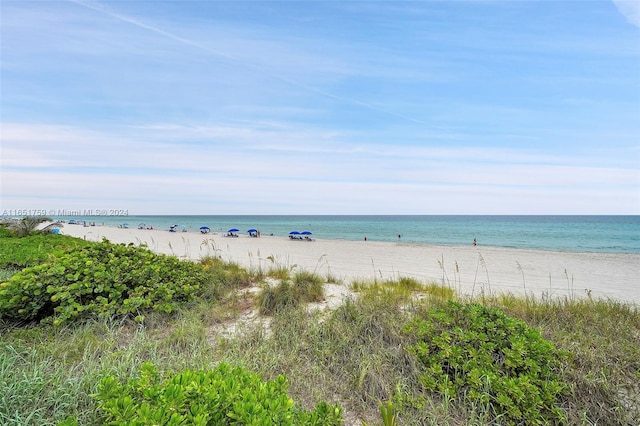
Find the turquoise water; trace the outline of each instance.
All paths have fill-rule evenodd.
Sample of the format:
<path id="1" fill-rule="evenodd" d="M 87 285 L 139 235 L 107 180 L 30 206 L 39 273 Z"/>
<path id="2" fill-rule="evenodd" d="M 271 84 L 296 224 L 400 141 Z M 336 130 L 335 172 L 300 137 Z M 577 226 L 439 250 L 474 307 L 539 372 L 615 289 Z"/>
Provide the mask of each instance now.
<path id="1" fill-rule="evenodd" d="M 475 237 L 479 246 L 583 252 L 640 253 L 640 216 L 378 216 L 365 216 L 105 216 L 57 217 L 57 219 L 83 221 L 112 226 L 117 226 L 127 223 L 129 227 L 135 228 L 142 223 L 158 229 L 167 229 L 174 224 L 191 232 L 197 232 L 201 226 L 207 226 L 215 233 L 225 232 L 231 228 L 237 228 L 242 233 L 251 228 L 258 228 L 263 235 L 287 236 L 291 231 L 312 231 L 315 238 L 353 240 L 388 241 L 421 244 L 454 245 L 470 245 Z"/>

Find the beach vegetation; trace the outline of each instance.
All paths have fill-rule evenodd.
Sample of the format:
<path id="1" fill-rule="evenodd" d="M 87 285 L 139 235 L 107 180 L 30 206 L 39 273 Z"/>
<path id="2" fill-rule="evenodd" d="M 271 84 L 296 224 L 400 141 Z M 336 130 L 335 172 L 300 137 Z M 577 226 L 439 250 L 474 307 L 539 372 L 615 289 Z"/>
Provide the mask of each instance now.
<path id="1" fill-rule="evenodd" d="M 324 279 L 318 275 L 314 273 L 302 270 L 296 272 L 293 278 L 293 284 L 300 298 L 303 303 L 319 302 L 323 300 L 324 296 Z"/>
<path id="2" fill-rule="evenodd" d="M 349 288 L 359 294 L 328 310 L 308 310 L 305 303 L 320 300 L 317 291 L 327 281 L 312 274 L 289 271 L 282 279 L 260 276 L 213 256 L 197 263 L 149 254 L 147 248 L 80 241 L 68 252 L 53 250 L 22 271 L 7 250 L 0 297 L 0 423 L 20 425 L 120 424 L 182 416 L 197 416 L 203 406 L 208 416 L 222 415 L 223 410 L 209 408 L 223 397 L 236 398 L 229 422 L 253 418 L 257 424 L 268 416 L 296 419 L 297 424 L 358 424 L 379 425 L 612 424 L 640 424 L 640 310 L 637 305 L 586 297 L 542 298 L 485 294 L 475 297 L 456 294 L 450 287 L 408 278 L 351 282 Z M 132 287 L 137 299 L 128 303 L 135 311 L 103 315 L 99 307 L 88 308 L 104 290 L 114 292 L 115 306 L 123 307 Z M 37 236 L 58 241 L 59 235 L 31 236 L 21 239 L 31 246 Z M 66 305 L 59 312 L 50 299 L 54 295 Z M 186 405 L 198 407 L 194 413 L 181 410 Z M 238 314 L 251 310 L 251 321 Z M 153 309 L 166 303 L 171 303 L 171 309 Z M 103 254 L 91 257 L 92 250 Z"/>
<path id="3" fill-rule="evenodd" d="M 206 273 L 208 282 L 213 285 L 206 286 L 201 294 L 205 299 L 214 300 L 218 300 L 231 291 L 235 291 L 252 286 L 255 282 L 256 276 L 234 262 L 226 262 L 218 257 L 208 256 L 201 259 L 198 263 L 202 266 Z"/>
<path id="4" fill-rule="evenodd" d="M 284 375 L 279 375 L 273 380 L 265 381 L 257 374 L 223 363 L 210 370 L 184 370 L 176 374 L 165 376 L 150 361 L 141 365 L 139 375 L 129 379 L 123 384 L 113 374 L 100 379 L 95 397 L 104 424 L 148 425 L 153 424 L 176 425 L 186 424 L 195 425 L 319 425 L 330 426 L 342 424 L 341 407 L 321 402 L 311 411 L 301 410 L 287 393 L 289 383 Z"/>
<path id="5" fill-rule="evenodd" d="M 0 268 L 9 269 L 21 269 L 25 267 L 37 265 L 53 259 L 60 254 L 85 247 L 89 245 L 89 243 L 81 239 L 63 235 L 45 234 L 34 234 L 19 238 L 15 237 L 12 233 L 8 231 L 0 234 Z"/>
<path id="6" fill-rule="evenodd" d="M 61 222 L 54 221 L 50 218 L 45 216 L 26 216 L 20 219 L 8 219 L 3 221 L 4 227 L 13 235 L 20 238 L 35 234 L 45 234 L 53 232 L 54 229 L 62 226 Z M 48 222 L 51 222 L 46 225 L 41 225 Z"/>
<path id="7" fill-rule="evenodd" d="M 5 220 L 4 222 L 0 221 L 0 238 L 4 238 L 11 237 L 15 236 L 8 227 L 8 224 Z"/>
<path id="8" fill-rule="evenodd" d="M 436 283 L 423 283 L 411 277 L 399 277 L 398 279 L 381 281 L 379 280 L 370 281 L 362 280 L 354 280 L 351 285 L 351 289 L 359 294 L 361 298 L 370 299 L 383 299 L 388 303 L 400 305 L 406 304 L 426 298 L 435 298 L 444 300 L 448 300 L 455 297 L 455 291 L 449 287 L 440 285 Z"/>
<path id="9" fill-rule="evenodd" d="M 319 275 L 305 271 L 297 271 L 291 279 L 283 279 L 275 283 L 267 283 L 263 284 L 260 292 L 257 296 L 257 305 L 261 314 L 268 315 L 272 315 L 278 312 L 298 307 L 305 303 L 318 302 L 323 300 L 324 296 L 324 281 Z"/>
<path id="10" fill-rule="evenodd" d="M 392 401 L 387 401 L 387 403 L 380 403 L 379 407 L 381 420 L 383 426 L 397 426 L 398 424 L 397 417 L 393 405 Z M 365 420 L 361 420 L 362 426 L 368 426 Z"/>
<path id="11" fill-rule="evenodd" d="M 269 277 L 279 280 L 283 280 L 290 279 L 292 273 L 290 269 L 284 266 L 280 265 L 272 267 L 268 270 L 267 275 Z"/>
<path id="12" fill-rule="evenodd" d="M 565 423 L 566 417 L 559 402 L 569 387 L 561 381 L 557 374 L 567 354 L 559 350 L 549 341 L 543 338 L 538 330 L 529 327 L 522 321 L 508 316 L 498 309 L 475 303 L 464 303 L 450 301 L 441 307 L 434 307 L 422 312 L 406 325 L 404 330 L 415 340 L 407 349 L 417 357 L 421 370 L 420 383 L 427 391 L 452 400 L 463 400 L 478 406 L 484 406 L 490 417 L 504 424 L 517 424 L 522 418 L 531 424 Z"/>
<path id="13" fill-rule="evenodd" d="M 301 302 L 300 295 L 290 280 L 282 280 L 275 284 L 266 283 L 261 286 L 261 290 L 257 296 L 257 305 L 261 314 L 266 315 L 271 315 L 300 306 Z"/>
<path id="14" fill-rule="evenodd" d="M 339 285 L 343 284 L 343 282 L 341 279 L 334 275 L 329 271 L 324 278 L 326 283 L 336 284 Z"/>
<path id="15" fill-rule="evenodd" d="M 105 318 L 113 316 L 133 316 L 138 321 L 144 320 L 144 311 L 155 310 L 170 313 L 182 303 L 192 300 L 204 286 L 207 278 L 203 267 L 190 262 L 183 262 L 174 257 L 154 253 L 144 247 L 129 245 L 113 244 L 105 240 L 53 258 L 48 262 L 21 270 L 0 286 L 0 317 L 17 321 L 39 321 L 58 325 L 67 322 L 94 317 Z"/>

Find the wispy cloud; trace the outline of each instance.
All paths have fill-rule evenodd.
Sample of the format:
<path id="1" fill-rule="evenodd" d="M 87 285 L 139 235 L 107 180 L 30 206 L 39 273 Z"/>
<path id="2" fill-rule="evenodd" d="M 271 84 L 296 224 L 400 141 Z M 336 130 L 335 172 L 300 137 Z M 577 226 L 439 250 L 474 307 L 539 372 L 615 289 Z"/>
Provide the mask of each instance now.
<path id="1" fill-rule="evenodd" d="M 625 18 L 628 22 L 635 26 L 640 28 L 640 3 L 636 0 L 612 0 L 615 5 L 619 11 Z"/>
<path id="2" fill-rule="evenodd" d="M 219 50 L 213 49 L 206 44 L 200 43 L 184 37 L 179 36 L 173 33 L 143 22 L 121 13 L 116 12 L 102 4 L 97 2 L 81 0 L 69 0 L 76 4 L 84 6 L 144 29 L 183 44 L 200 50 L 207 54 L 217 56 L 243 65 L 258 73 L 264 74 L 301 89 L 321 96 L 341 102 L 349 103 L 356 106 L 372 110 L 416 123 L 426 125 L 427 123 L 418 119 L 399 112 L 392 111 L 382 107 L 353 97 L 349 97 L 318 88 L 305 83 L 304 82 L 273 71 L 260 65 L 260 64 L 242 59 L 240 56 L 223 53 Z"/>
<path id="3" fill-rule="evenodd" d="M 275 135 L 273 145 L 237 148 L 233 143 L 211 147 L 166 140 L 159 144 L 154 138 L 130 140 L 123 136 L 67 127 L 15 125 L 4 125 L 3 129 L 3 194 L 5 201 L 40 194 L 55 194 L 61 200 L 117 200 L 139 210 L 146 211 L 145 205 L 156 196 L 195 200 L 203 194 L 216 194 L 216 199 L 240 202 L 246 197 L 258 202 L 278 202 L 280 207 L 290 204 L 290 196 L 311 198 L 299 211 L 312 212 L 311 206 L 323 201 L 330 205 L 344 198 L 341 194 L 358 189 L 361 193 L 349 196 L 350 208 L 342 213 L 352 212 L 354 200 L 363 204 L 359 211 L 385 204 L 384 196 L 396 203 L 401 203 L 411 212 L 429 211 L 446 200 L 460 204 L 465 196 L 476 198 L 481 194 L 538 194 L 543 191 L 572 193 L 571 198 L 591 188 L 599 188 L 603 193 L 617 187 L 626 189 L 628 197 L 634 192 L 632 184 L 637 174 L 636 170 L 585 166 L 577 164 L 558 164 L 558 160 L 511 149 L 445 148 L 428 149 L 420 147 L 318 145 L 313 152 L 288 150 L 275 146 L 282 134 Z M 225 140 L 233 140 L 233 133 L 225 132 Z M 159 126 L 165 130 L 177 130 L 168 126 Z M 615 190 L 611 193 L 620 194 L 626 190 Z M 181 127 L 176 134 L 185 133 Z"/>

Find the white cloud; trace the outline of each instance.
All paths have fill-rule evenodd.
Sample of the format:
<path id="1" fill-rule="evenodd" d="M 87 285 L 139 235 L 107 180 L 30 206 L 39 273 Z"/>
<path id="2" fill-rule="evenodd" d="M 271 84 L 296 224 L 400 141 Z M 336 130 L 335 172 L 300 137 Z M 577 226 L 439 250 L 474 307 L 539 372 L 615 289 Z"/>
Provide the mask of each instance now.
<path id="1" fill-rule="evenodd" d="M 343 135 L 321 136 L 303 149 L 295 150 L 298 139 L 313 138 L 311 129 L 282 130 L 262 133 L 250 128 L 251 138 L 233 128 L 159 124 L 139 127 L 135 137 L 118 135 L 118 129 L 110 129 L 109 133 L 67 126 L 35 126 L 24 124 L 3 124 L 2 129 L 3 140 L 2 179 L 3 208 L 25 208 L 21 205 L 47 202 L 46 209 L 90 209 L 104 204 L 143 213 L 209 213 L 214 206 L 229 206 L 225 213 L 269 214 L 274 213 L 477 213 L 632 213 L 639 203 L 637 170 L 577 164 L 575 158 L 554 158 L 516 149 L 364 145 L 353 144 Z M 190 140 L 193 134 L 227 141 L 209 146 L 198 143 L 180 144 L 180 137 Z M 163 141 L 157 142 L 158 128 L 163 130 Z M 246 141 L 252 138 L 263 140 L 264 144 Z M 585 200 L 595 203 L 589 209 Z"/>
<path id="2" fill-rule="evenodd" d="M 640 0 L 612 0 L 615 5 L 620 13 L 625 17 L 628 22 L 635 26 L 640 28 Z"/>

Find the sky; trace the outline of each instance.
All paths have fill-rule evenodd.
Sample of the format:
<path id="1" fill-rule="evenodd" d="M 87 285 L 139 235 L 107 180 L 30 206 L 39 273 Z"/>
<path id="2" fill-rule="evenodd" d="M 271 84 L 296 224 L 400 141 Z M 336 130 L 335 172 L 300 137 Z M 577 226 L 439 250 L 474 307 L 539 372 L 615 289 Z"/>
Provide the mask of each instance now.
<path id="1" fill-rule="evenodd" d="M 144 215 L 291 214 L 640 214 L 640 1 L 585 0 L 419 1 L 268 1 L 134 1 L 52 1 L 0 1 L 0 215 L 15 215 L 80 211 L 88 213 Z"/>

